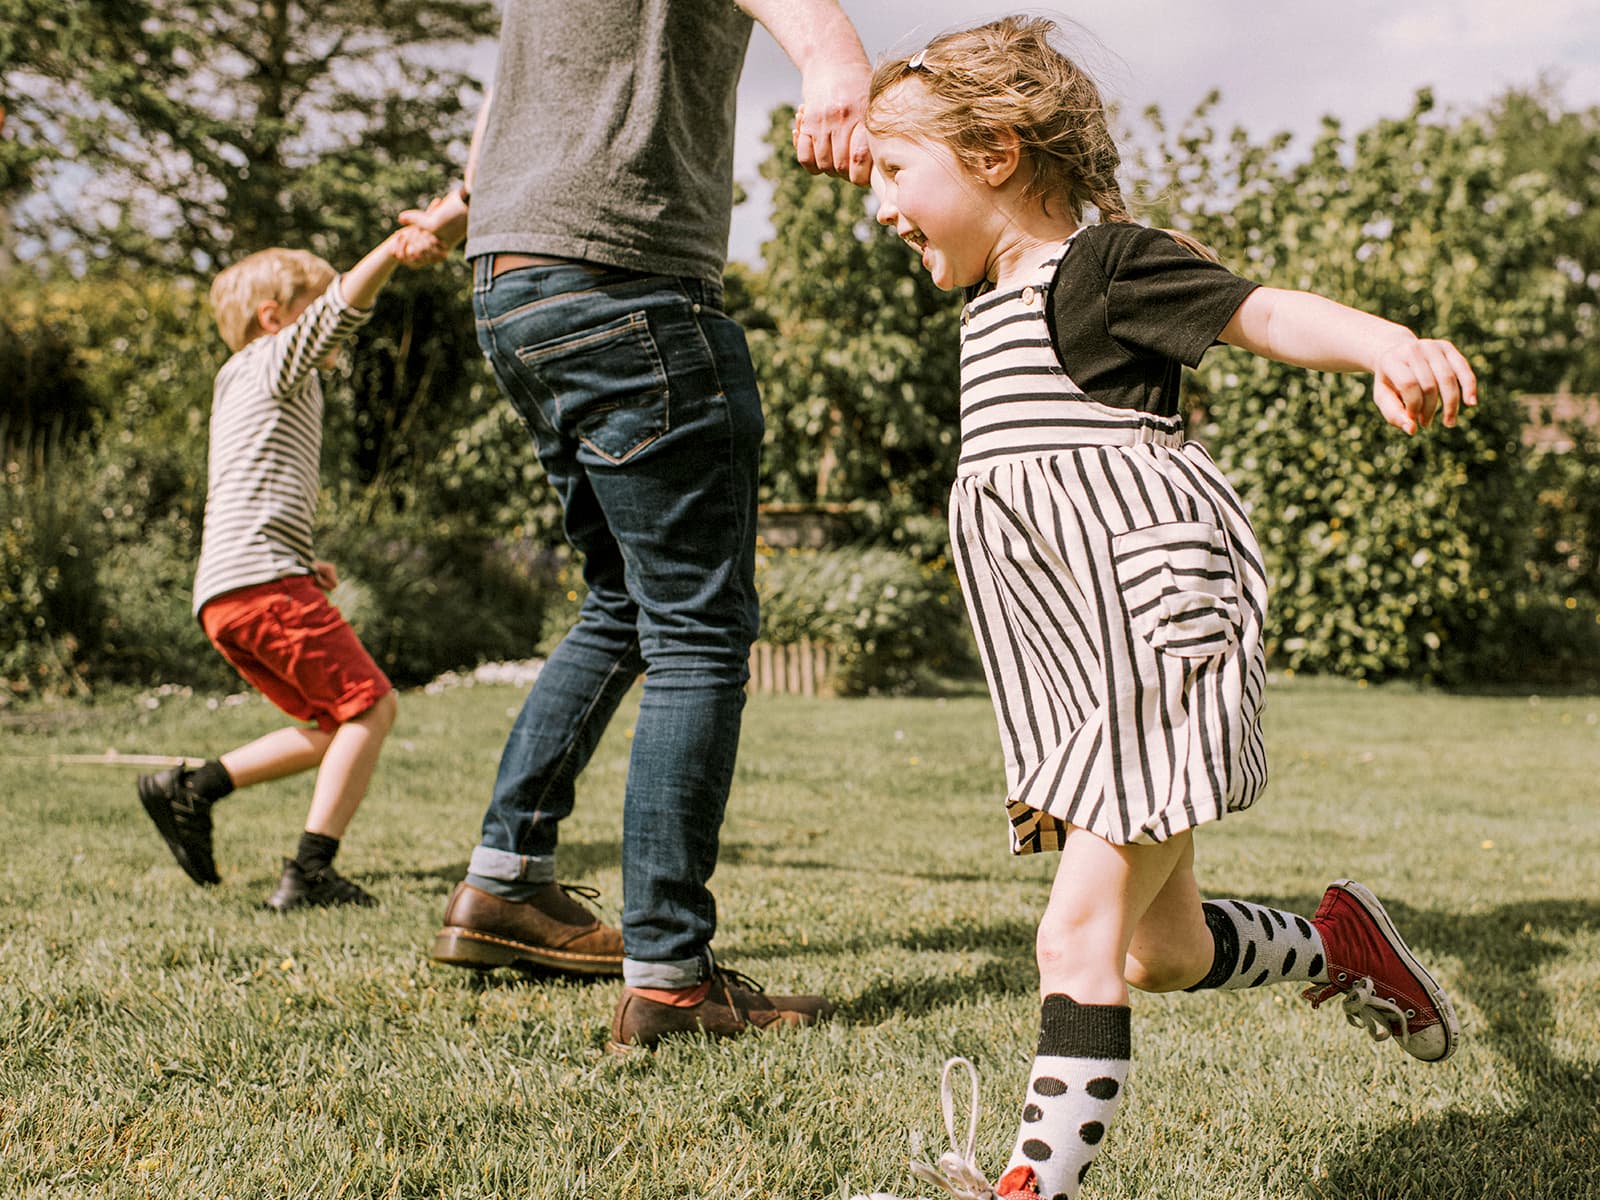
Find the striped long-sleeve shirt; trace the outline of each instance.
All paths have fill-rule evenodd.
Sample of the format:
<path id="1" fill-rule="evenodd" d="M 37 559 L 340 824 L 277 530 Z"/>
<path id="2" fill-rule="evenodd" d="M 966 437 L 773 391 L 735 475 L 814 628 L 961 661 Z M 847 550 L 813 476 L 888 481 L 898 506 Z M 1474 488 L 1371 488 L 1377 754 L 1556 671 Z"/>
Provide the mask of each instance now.
<path id="1" fill-rule="evenodd" d="M 293 323 L 275 334 L 254 339 L 225 363 L 216 378 L 209 430 L 208 489 L 193 608 L 196 615 L 207 601 L 227 592 L 313 571 L 312 530 L 318 494 L 324 399 L 316 364 L 349 339 L 372 313 L 346 304 L 337 278 Z"/>

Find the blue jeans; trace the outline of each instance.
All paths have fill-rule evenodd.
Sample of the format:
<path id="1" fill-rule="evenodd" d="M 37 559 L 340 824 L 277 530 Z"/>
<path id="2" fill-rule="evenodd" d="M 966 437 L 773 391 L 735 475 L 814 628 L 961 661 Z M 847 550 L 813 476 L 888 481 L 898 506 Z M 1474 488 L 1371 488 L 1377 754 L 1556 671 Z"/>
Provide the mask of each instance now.
<path id="1" fill-rule="evenodd" d="M 563 505 L 565 534 L 582 557 L 587 593 L 577 623 L 546 661 L 510 733 L 469 874 L 503 896 L 554 879 L 558 824 L 573 808 L 575 783 L 623 696 L 642 671 L 645 678 L 626 784 L 622 838 L 624 978 L 632 986 L 682 987 L 707 978 L 717 909 L 709 888 L 739 738 L 750 647 L 759 627 L 754 575 L 756 494 L 764 418 L 743 330 L 723 312 L 720 285 L 700 280 L 646 275 L 581 263 L 520 268 L 492 277 L 493 255 L 475 259 L 474 305 L 480 344 L 503 389 L 534 438 L 541 464 Z"/>

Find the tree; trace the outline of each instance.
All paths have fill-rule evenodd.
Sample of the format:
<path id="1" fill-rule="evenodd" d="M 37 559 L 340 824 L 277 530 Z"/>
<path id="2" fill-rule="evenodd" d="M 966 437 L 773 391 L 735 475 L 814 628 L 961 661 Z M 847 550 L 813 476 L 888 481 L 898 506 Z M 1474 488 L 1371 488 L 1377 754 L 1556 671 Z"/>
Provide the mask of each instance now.
<path id="1" fill-rule="evenodd" d="M 792 108 L 775 109 L 766 142 L 773 150 L 761 170 L 773 184 L 773 238 L 763 245 L 765 267 L 735 290 L 751 296 L 745 320 L 768 415 L 763 496 L 771 502 L 849 502 L 865 537 L 906 545 L 931 558 L 947 546 L 943 512 L 958 455 L 958 299 L 936 289 L 892 234 L 870 221 L 864 192 L 838 179 L 808 176 L 794 161 L 789 138 Z"/>
<path id="2" fill-rule="evenodd" d="M 16 138 L 50 167 L 38 182 L 72 178 L 80 186 L 44 198 L 22 228 L 57 245 L 67 236 L 85 253 L 171 266 L 182 272 L 205 272 L 245 252 L 298 235 L 321 253 L 350 252 L 349 237 L 378 227 L 398 198 L 432 193 L 442 181 L 448 149 L 466 132 L 463 100 L 473 84 L 461 70 L 435 65 L 437 49 L 491 35 L 495 24 L 494 7 L 483 0 L 229 0 L 201 5 L 181 0 L 91 0 L 63 7 L 43 0 L 0 0 L 30 25 L 25 35 L 13 30 L 0 79 Z"/>
<path id="3" fill-rule="evenodd" d="M 496 12 L 488 0 L 234 0 L 205 4 L 176 0 L 91 0 L 63 8 L 37 0 L 0 0 L 0 4 L 36 8 L 33 32 L 0 68 L 0 93 L 11 102 L 16 143 L 32 152 L 35 194 L 20 211 L 18 232 L 95 274 L 153 270 L 202 279 L 248 252 L 279 243 L 309 248 L 339 267 L 350 264 L 392 228 L 397 211 L 444 189 L 451 162 L 463 160 L 475 85 L 445 51 L 494 32 Z M 437 414 L 485 402 L 465 276 L 452 269 L 399 277 L 387 290 L 332 413 L 329 459 L 340 478 L 355 478 L 365 507 L 414 501 L 414 475 L 431 467 L 452 430 Z"/>

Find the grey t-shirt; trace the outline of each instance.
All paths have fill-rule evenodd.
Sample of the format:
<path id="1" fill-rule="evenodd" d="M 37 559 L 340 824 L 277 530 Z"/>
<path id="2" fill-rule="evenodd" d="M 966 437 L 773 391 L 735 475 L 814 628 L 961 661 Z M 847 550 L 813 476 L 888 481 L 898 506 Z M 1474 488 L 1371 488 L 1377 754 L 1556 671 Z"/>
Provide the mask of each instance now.
<path id="1" fill-rule="evenodd" d="M 730 0 L 506 0 L 491 107 L 478 156 L 466 254 L 521 253 L 573 258 L 648 272 L 720 279 L 726 258 L 732 199 L 733 138 L 737 87 L 753 21 Z"/>

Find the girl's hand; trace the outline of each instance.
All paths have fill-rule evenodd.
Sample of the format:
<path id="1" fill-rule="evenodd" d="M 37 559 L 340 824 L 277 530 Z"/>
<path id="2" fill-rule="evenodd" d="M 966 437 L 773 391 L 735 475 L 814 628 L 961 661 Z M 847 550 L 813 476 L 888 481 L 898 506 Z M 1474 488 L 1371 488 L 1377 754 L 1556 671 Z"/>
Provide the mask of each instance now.
<path id="1" fill-rule="evenodd" d="M 1467 360 L 1451 342 L 1441 339 L 1413 339 L 1393 344 L 1380 353 L 1374 365 L 1374 401 L 1387 422 L 1409 435 L 1431 425 L 1436 413 L 1442 412 L 1441 419 L 1444 426 L 1455 427 L 1461 408 L 1477 405 L 1477 385 L 1475 375 Z"/>
<path id="2" fill-rule="evenodd" d="M 337 588 L 339 582 L 337 570 L 333 563 L 321 560 L 315 560 L 312 565 L 313 569 L 312 574 L 317 586 L 326 592 L 330 592 Z"/>

